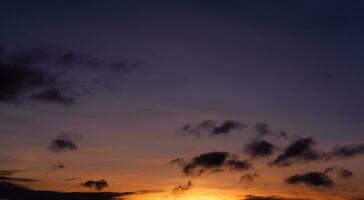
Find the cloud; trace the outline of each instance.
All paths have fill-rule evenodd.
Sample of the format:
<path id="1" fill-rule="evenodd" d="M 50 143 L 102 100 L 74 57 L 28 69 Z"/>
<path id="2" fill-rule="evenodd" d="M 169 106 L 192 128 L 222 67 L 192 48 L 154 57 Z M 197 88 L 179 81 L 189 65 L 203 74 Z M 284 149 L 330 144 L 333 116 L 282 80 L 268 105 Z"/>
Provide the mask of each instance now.
<path id="1" fill-rule="evenodd" d="M 249 195 L 245 196 L 244 200 L 307 200 L 309 199 L 296 198 L 292 198 L 280 196 L 260 196 L 252 195 Z"/>
<path id="2" fill-rule="evenodd" d="M 72 51 L 73 50 L 63 50 L 60 54 L 55 55 L 57 60 L 62 64 L 66 66 L 70 66 L 74 65 L 81 66 L 85 66 L 98 67 L 102 65 L 103 64 L 99 58 L 84 54 Z"/>
<path id="3" fill-rule="evenodd" d="M 256 123 L 254 127 L 253 127 L 257 135 L 261 137 L 267 135 L 274 134 L 274 132 L 272 131 L 267 123 L 259 122 L 261 123 Z"/>
<path id="4" fill-rule="evenodd" d="M 283 166 L 288 166 L 294 163 L 294 162 L 302 160 L 306 162 L 320 160 L 324 158 L 324 155 L 321 154 L 313 150 L 313 146 L 317 143 L 311 138 L 300 138 L 285 148 L 284 152 L 283 153 L 278 155 L 276 159 L 272 162 L 270 163 L 271 167 L 272 165 Z"/>
<path id="5" fill-rule="evenodd" d="M 76 98 L 70 94 L 82 94 L 93 90 L 108 83 L 114 85 L 120 78 L 120 74 L 127 74 L 143 64 L 139 62 L 129 64 L 129 61 L 111 61 L 112 64 L 103 61 L 97 57 L 65 49 L 52 47 L 43 47 L 24 48 L 11 52 L 7 52 L 3 47 L 0 53 L 0 102 L 5 103 L 14 103 L 19 104 L 29 99 L 36 100 L 42 102 L 50 102 L 65 105 L 70 105 L 74 103 Z"/>
<path id="6" fill-rule="evenodd" d="M 74 151 L 78 149 L 78 147 L 76 144 L 75 140 L 79 139 L 67 133 L 62 132 L 59 136 L 51 141 L 51 143 L 49 149 L 54 152 L 58 152 L 69 151 Z"/>
<path id="7" fill-rule="evenodd" d="M 36 182 L 40 181 L 40 180 L 25 178 L 18 178 L 6 176 L 0 176 L 0 181 L 13 182 Z"/>
<path id="8" fill-rule="evenodd" d="M 208 135 L 212 136 L 221 135 L 227 135 L 233 132 L 234 131 L 242 130 L 246 128 L 246 126 L 244 123 L 232 120 L 226 120 L 221 123 L 218 122 L 213 120 L 207 120 L 200 123 L 194 125 L 188 124 L 184 125 L 182 128 L 182 132 L 188 134 L 194 135 L 197 136 L 201 136 L 205 134 Z"/>
<path id="9" fill-rule="evenodd" d="M 350 144 L 352 145 L 337 146 L 332 149 L 328 154 L 328 156 L 330 159 L 335 158 L 342 158 L 342 159 L 355 157 L 355 156 L 364 154 L 364 144 Z"/>
<path id="10" fill-rule="evenodd" d="M 44 102 L 59 103 L 57 104 L 69 105 L 73 104 L 75 102 L 75 98 L 71 96 L 68 95 L 68 96 L 63 93 L 65 92 L 58 88 L 49 88 L 51 89 L 47 89 L 38 93 L 35 93 L 30 96 L 35 100 Z"/>
<path id="11" fill-rule="evenodd" d="M 353 173 L 353 172 L 347 169 L 340 167 L 329 167 L 325 169 L 324 172 L 325 173 L 335 172 L 336 173 L 342 178 L 348 178 L 352 177 Z"/>
<path id="12" fill-rule="evenodd" d="M 245 160 L 244 161 L 233 159 L 231 159 L 227 161 L 225 165 L 231 170 L 235 170 L 240 171 L 246 170 L 251 168 L 251 166 L 249 162 Z"/>
<path id="13" fill-rule="evenodd" d="M 273 131 L 268 124 L 263 122 L 258 122 L 260 123 L 256 123 L 253 128 L 256 134 L 257 139 L 258 138 L 261 138 L 265 136 L 272 135 L 274 135 L 283 138 L 287 139 L 288 137 L 287 132 L 286 132 L 282 130 L 277 131 Z"/>
<path id="14" fill-rule="evenodd" d="M 255 177 L 259 177 L 259 175 L 257 174 L 246 174 L 244 175 L 240 178 L 241 183 L 242 182 L 246 182 L 250 183 L 255 181 Z"/>
<path id="15" fill-rule="evenodd" d="M 16 184 L 5 182 L 0 182 L 0 199 L 22 200 L 37 199 L 41 199 L 64 200 L 76 200 L 74 199 L 81 200 L 109 200 L 116 199 L 123 196 L 142 193 L 150 191 L 132 192 L 117 193 L 113 192 L 66 192 L 44 191 L 38 191 L 27 188 Z"/>
<path id="16" fill-rule="evenodd" d="M 47 74 L 41 70 L 33 69 L 27 67 L 15 65 L 11 66 L 6 65 L 2 65 L 0 68 L 0 102 L 18 102 L 30 91 L 37 88 L 41 88 L 53 84 L 54 80 Z"/>
<path id="17" fill-rule="evenodd" d="M 95 189 L 99 191 L 103 190 L 104 188 L 109 186 L 107 182 L 105 181 L 107 180 L 101 179 L 99 180 L 95 180 L 97 181 L 91 180 L 89 180 L 80 184 L 82 186 Z"/>
<path id="18" fill-rule="evenodd" d="M 263 157 L 272 155 L 273 153 L 274 145 L 269 142 L 265 140 L 254 139 L 245 145 L 244 150 L 245 153 L 250 155 L 253 158 Z"/>
<path id="19" fill-rule="evenodd" d="M 314 171 L 315 172 L 310 172 L 303 174 L 297 174 L 289 177 L 285 179 L 285 181 L 286 183 L 291 185 L 304 184 L 309 186 L 318 187 L 333 187 L 334 185 L 334 183 L 332 179 L 325 173 Z"/>
<path id="20" fill-rule="evenodd" d="M 191 181 L 188 181 L 187 184 L 183 185 L 178 185 L 177 187 L 173 188 L 172 192 L 175 194 L 176 194 L 187 191 L 188 190 L 192 189 L 193 186 Z"/>
<path id="21" fill-rule="evenodd" d="M 244 124 L 243 124 L 240 122 L 235 121 L 231 120 L 225 120 L 220 126 L 214 127 L 214 128 L 210 134 L 213 135 L 226 135 L 230 133 L 232 131 L 241 129 L 245 128 Z"/>
<path id="22" fill-rule="evenodd" d="M 182 166 L 182 170 L 185 175 L 192 175 L 197 176 L 203 174 L 201 173 L 209 172 L 213 173 L 217 172 L 221 172 L 227 170 L 233 170 L 240 171 L 249 169 L 251 167 L 249 162 L 244 160 L 245 161 L 238 160 L 234 158 L 230 158 L 234 156 L 232 156 L 227 152 L 208 152 L 210 153 L 205 153 L 195 157 L 189 162 L 187 162 Z"/>
<path id="23" fill-rule="evenodd" d="M 0 170 L 0 176 L 6 176 L 13 175 L 15 173 L 21 172 L 21 170 Z"/>

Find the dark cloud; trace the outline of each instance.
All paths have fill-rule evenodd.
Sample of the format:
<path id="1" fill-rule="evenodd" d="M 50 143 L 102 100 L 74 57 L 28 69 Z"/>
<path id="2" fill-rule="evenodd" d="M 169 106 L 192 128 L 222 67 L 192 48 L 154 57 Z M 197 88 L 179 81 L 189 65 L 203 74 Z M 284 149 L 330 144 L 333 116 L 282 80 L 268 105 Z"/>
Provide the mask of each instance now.
<path id="1" fill-rule="evenodd" d="M 20 178 L 5 176 L 0 176 L 0 181 L 13 182 L 36 182 L 40 181 L 40 180 L 25 178 Z"/>
<path id="2" fill-rule="evenodd" d="M 56 170 L 65 169 L 65 166 L 62 164 L 58 164 L 56 165 L 52 165 L 51 170 L 54 170 L 52 171 Z"/>
<path id="3" fill-rule="evenodd" d="M 32 94 L 31 97 L 35 100 L 45 102 L 49 102 L 61 104 L 66 105 L 70 105 L 74 103 L 75 102 L 75 98 L 69 95 L 66 95 L 61 89 L 57 88 L 52 88 L 36 93 Z"/>
<path id="4" fill-rule="evenodd" d="M 324 170 L 324 173 L 328 173 L 332 172 L 336 173 L 342 178 L 348 178 L 352 177 L 353 173 L 353 172 L 347 169 L 340 167 L 329 167 Z"/>
<path id="5" fill-rule="evenodd" d="M 256 177 L 260 177 L 259 176 L 258 174 L 246 174 L 244 175 L 240 178 L 241 183 L 242 182 L 250 182 L 248 183 L 254 182 Z"/>
<path id="6" fill-rule="evenodd" d="M 283 153 L 277 156 L 277 158 L 269 165 L 286 166 L 293 164 L 294 162 L 302 160 L 307 162 L 312 161 L 320 160 L 324 158 L 324 155 L 315 151 L 312 146 L 316 145 L 316 143 L 312 138 L 302 138 L 293 142 L 293 143 L 286 147 Z"/>
<path id="7" fill-rule="evenodd" d="M 185 160 L 180 158 L 175 158 L 177 159 L 172 159 L 174 160 L 170 161 L 170 164 L 176 164 L 180 166 L 182 166 L 186 164 L 186 161 Z"/>
<path id="8" fill-rule="evenodd" d="M 353 172 L 347 169 L 341 169 L 340 172 L 340 176 L 343 178 L 347 178 L 352 177 L 353 173 Z"/>
<path id="9" fill-rule="evenodd" d="M 0 183 L 1 181 L 12 182 L 37 182 L 41 180 L 39 180 L 27 178 L 12 177 L 15 173 L 22 172 L 19 170 L 1 170 L 0 173 Z"/>
<path id="10" fill-rule="evenodd" d="M 263 157 L 273 155 L 274 145 L 269 142 L 265 140 L 253 139 L 253 140 L 246 144 L 244 148 L 244 152 L 248 154 L 253 158 Z"/>
<path id="11" fill-rule="evenodd" d="M 74 151 L 78 149 L 78 147 L 76 144 L 75 140 L 78 140 L 75 137 L 67 133 L 61 133 L 58 137 L 52 140 L 49 148 L 50 148 L 51 151 L 56 152 L 70 151 Z"/>
<path id="12" fill-rule="evenodd" d="M 207 120 L 195 125 L 187 124 L 182 127 L 182 132 L 185 133 L 197 136 L 202 136 L 203 134 L 215 136 L 213 135 L 227 135 L 235 131 L 241 130 L 245 128 L 246 126 L 244 123 L 232 120 L 226 120 L 221 123 L 218 122 L 213 120 Z"/>
<path id="13" fill-rule="evenodd" d="M 364 154 L 364 144 L 353 144 L 351 145 L 347 145 L 334 147 L 329 153 L 328 155 L 329 159 L 336 158 L 351 158 L 355 156 Z"/>
<path id="14" fill-rule="evenodd" d="M 259 122 L 261 123 L 256 123 L 253 128 L 254 128 L 255 131 L 258 136 L 263 136 L 273 134 L 273 131 L 272 131 L 267 123 Z"/>
<path id="15" fill-rule="evenodd" d="M 309 199 L 295 198 L 291 198 L 280 196 L 258 196 L 252 195 L 249 195 L 245 196 L 244 200 L 307 200 Z"/>
<path id="16" fill-rule="evenodd" d="M 43 102 L 50 102 L 65 105 L 70 105 L 75 102 L 76 98 L 72 94 L 80 94 L 91 91 L 110 82 L 114 82 L 120 79 L 120 74 L 126 74 L 139 67 L 142 63 L 138 62 L 130 64 L 128 61 L 112 61 L 112 70 L 109 66 L 110 64 L 101 60 L 100 58 L 80 53 L 70 50 L 65 50 L 61 48 L 51 47 L 34 47 L 30 48 L 25 48 L 8 53 L 4 50 L 0 51 L 0 102 L 11 103 L 20 103 L 29 98 Z M 120 72 L 116 75 L 115 71 Z M 111 77 L 117 77 L 118 79 Z"/>
<path id="17" fill-rule="evenodd" d="M 119 61 L 111 64 L 110 67 L 110 69 L 114 72 L 119 72 L 125 74 L 129 73 L 135 70 L 135 69 L 140 67 L 143 63 L 139 62 L 132 63 L 132 64 L 127 61 L 128 60 L 122 60 L 124 61 Z"/>
<path id="18" fill-rule="evenodd" d="M 228 169 L 240 171 L 250 169 L 251 167 L 250 163 L 249 162 L 245 160 L 244 161 L 233 159 L 231 159 L 226 162 L 226 166 L 227 166 L 230 168 Z"/>
<path id="19" fill-rule="evenodd" d="M 57 56 L 60 63 L 67 66 L 77 65 L 78 66 L 84 66 L 99 67 L 103 64 L 100 58 L 76 52 L 69 50 L 59 53 L 61 54 L 59 55 L 55 55 Z"/>
<path id="20" fill-rule="evenodd" d="M 214 127 L 213 132 L 212 130 L 211 135 L 225 135 L 229 134 L 232 131 L 241 129 L 245 127 L 241 122 L 239 122 L 231 120 L 225 120 L 220 126 Z"/>
<path id="21" fill-rule="evenodd" d="M 256 134 L 256 136 L 257 138 L 261 138 L 265 136 L 272 135 L 283 138 L 287 139 L 288 137 L 288 136 L 287 132 L 282 130 L 276 131 L 272 130 L 268 123 L 260 122 L 258 123 L 256 123 L 253 128 Z"/>
<path id="22" fill-rule="evenodd" d="M 201 174 L 205 169 L 217 169 L 221 167 L 225 164 L 225 162 L 229 155 L 229 153 L 225 152 L 211 152 L 209 153 L 205 153 L 193 158 L 191 162 L 187 164 L 183 167 L 183 172 L 188 175 L 195 174 L 195 169 L 199 169 L 197 174 Z"/>
<path id="23" fill-rule="evenodd" d="M 213 173 L 220 172 L 227 170 L 233 170 L 240 171 L 249 169 L 251 167 L 249 162 L 244 160 L 245 161 L 238 160 L 233 156 L 226 152 L 208 152 L 210 153 L 205 153 L 195 157 L 189 162 L 187 162 L 182 166 L 182 170 L 184 174 L 189 175 L 200 175 L 205 172 L 209 172 Z"/>
<path id="24" fill-rule="evenodd" d="M 115 199 L 118 197 L 135 194 L 145 193 L 150 192 L 154 192 L 152 191 L 130 192 L 119 193 L 109 192 L 65 192 L 43 191 L 38 191 L 34 190 L 8 182 L 0 182 L 0 199 L 19 200 L 77 200 L 110 200 Z"/>
<path id="25" fill-rule="evenodd" d="M 211 134 L 211 131 L 217 126 L 218 122 L 213 120 L 207 120 L 195 125 L 193 125 L 187 124 L 182 127 L 182 132 L 185 133 L 197 136 L 200 136 L 205 133 L 210 134 Z"/>
<path id="26" fill-rule="evenodd" d="M 291 185 L 304 184 L 309 186 L 318 187 L 333 187 L 334 185 L 334 183 L 332 179 L 325 173 L 314 171 L 315 172 L 310 172 L 303 174 L 298 174 L 291 176 L 286 179 L 285 178 L 286 183 Z"/>
<path id="27" fill-rule="evenodd" d="M 176 194 L 187 191 L 188 190 L 192 189 L 193 186 L 191 181 L 188 181 L 187 184 L 181 185 L 176 186 L 178 187 L 173 188 L 172 192 Z"/>
<path id="28" fill-rule="evenodd" d="M 0 170 L 0 176 L 6 176 L 13 175 L 15 173 L 22 172 L 19 170 Z"/>
<path id="29" fill-rule="evenodd" d="M 103 179 L 99 179 L 101 180 L 95 180 L 97 181 L 91 180 L 89 180 L 80 184 L 82 186 L 95 189 L 99 191 L 103 190 L 106 187 L 108 187 L 108 183 Z"/>
<path id="30" fill-rule="evenodd" d="M 17 102 L 24 98 L 22 96 L 26 96 L 28 92 L 34 89 L 44 87 L 53 84 L 53 81 L 51 77 L 41 70 L 33 69 L 27 67 L 15 65 L 11 66 L 7 65 L 8 66 L 0 66 L 0 102 Z"/>

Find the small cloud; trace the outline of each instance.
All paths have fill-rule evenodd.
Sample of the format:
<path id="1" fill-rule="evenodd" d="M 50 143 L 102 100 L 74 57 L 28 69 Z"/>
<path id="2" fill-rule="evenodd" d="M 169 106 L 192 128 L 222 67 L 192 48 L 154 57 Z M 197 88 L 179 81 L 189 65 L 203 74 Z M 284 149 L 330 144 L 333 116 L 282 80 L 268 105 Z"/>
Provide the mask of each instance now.
<path id="1" fill-rule="evenodd" d="M 81 187 L 82 186 L 95 189 L 99 191 L 103 190 L 106 187 L 108 187 L 108 184 L 105 179 L 101 179 L 99 180 L 95 180 L 97 181 L 91 180 L 89 180 L 85 182 L 81 183 Z"/>
<path id="2" fill-rule="evenodd" d="M 74 151 L 78 149 L 78 147 L 75 142 L 76 138 L 69 134 L 63 132 L 56 138 L 51 141 L 50 147 L 49 147 L 51 151 L 56 152 L 70 151 Z"/>
<path id="3" fill-rule="evenodd" d="M 251 166 L 249 162 L 245 160 L 241 161 L 242 160 L 237 160 L 235 156 L 231 156 L 228 152 L 208 152 L 210 153 L 205 153 L 195 157 L 190 161 L 185 163 L 186 164 L 182 165 L 182 170 L 185 175 L 191 175 L 196 176 L 201 175 L 201 174 L 206 172 L 215 173 L 224 171 L 228 170 L 241 171 L 245 170 L 250 169 Z"/>
<path id="4" fill-rule="evenodd" d="M 13 182 L 36 182 L 40 181 L 40 180 L 25 178 L 20 178 L 5 176 L 0 176 L 0 181 Z"/>
<path id="5" fill-rule="evenodd" d="M 297 174 L 289 177 L 285 180 L 287 184 L 294 185 L 300 184 L 304 184 L 309 186 L 318 187 L 333 187 L 334 185 L 334 183 L 332 179 L 325 173 L 314 171 L 315 172 L 310 172 L 303 174 Z"/>
<path id="6" fill-rule="evenodd" d="M 188 181 L 187 184 L 183 185 L 178 185 L 177 187 L 173 188 L 172 192 L 175 194 L 180 194 L 178 193 L 184 192 L 188 190 L 192 189 L 193 186 L 191 181 Z"/>
<path id="7" fill-rule="evenodd" d="M 231 159 L 227 161 L 226 164 L 230 170 L 234 170 L 241 171 L 246 170 L 251 168 L 251 166 L 249 162 L 245 160 L 244 161 L 233 159 Z"/>
<path id="8" fill-rule="evenodd" d="M 220 125 L 214 128 L 210 134 L 211 135 L 226 135 L 235 130 L 237 130 L 245 128 L 245 125 L 243 123 L 236 121 L 230 120 L 226 120 Z"/>
<path id="9" fill-rule="evenodd" d="M 19 172 L 21 172 L 21 170 L 0 170 L 0 176 L 9 176 Z"/>
<path id="10" fill-rule="evenodd" d="M 232 120 L 226 120 L 221 123 L 218 122 L 213 120 L 207 120 L 200 123 L 194 125 L 188 124 L 184 125 L 181 130 L 184 133 L 197 136 L 201 136 L 205 134 L 208 135 L 212 136 L 223 135 L 227 135 L 235 131 L 242 130 L 246 128 L 246 126 L 244 123 Z"/>
<path id="11" fill-rule="evenodd" d="M 53 165 L 51 169 L 54 171 L 55 170 L 65 169 L 65 166 L 62 164 L 56 164 L 58 165 Z"/>
<path id="12" fill-rule="evenodd" d="M 45 90 L 31 95 L 31 98 L 38 101 L 56 103 L 66 105 L 70 105 L 74 103 L 75 102 L 75 98 L 71 96 L 65 95 L 64 91 L 58 88 L 51 88 L 46 90 Z"/>
<path id="13" fill-rule="evenodd" d="M 328 156 L 330 159 L 335 158 L 340 158 L 342 159 L 355 157 L 355 156 L 364 154 L 364 144 L 350 144 L 352 145 L 337 146 L 332 149 L 329 153 Z"/>
<path id="14" fill-rule="evenodd" d="M 118 197 L 129 195 L 147 193 L 155 191 L 151 191 L 127 192 L 122 193 L 106 192 L 70 192 L 48 191 L 40 191 L 29 189 L 29 188 L 12 183 L 6 182 L 0 182 L 0 194 L 1 198 L 7 199 L 26 200 L 44 199 L 55 200 L 67 199 L 88 200 L 92 199 L 93 200 L 108 200 L 115 199 Z"/>
<path id="15" fill-rule="evenodd" d="M 249 183 L 254 182 L 256 177 L 260 177 L 259 176 L 258 174 L 246 174 L 244 175 L 240 178 L 241 183 L 242 182 L 247 182 Z"/>
<path id="16" fill-rule="evenodd" d="M 245 153 L 250 155 L 252 158 L 256 158 L 269 156 L 273 154 L 274 145 L 269 142 L 265 140 L 254 139 L 244 146 L 244 151 Z"/>
<path id="17" fill-rule="evenodd" d="M 353 172 L 347 169 L 340 167 L 329 167 L 324 170 L 324 173 L 328 173 L 333 172 L 338 174 L 340 176 L 338 177 L 344 178 L 348 178 L 352 177 L 353 173 Z"/>
<path id="18" fill-rule="evenodd" d="M 258 137 L 262 137 L 266 135 L 270 135 L 274 133 L 270 128 L 268 124 L 267 123 L 259 122 L 261 123 L 256 123 L 254 127 L 255 131 L 258 136 Z"/>
<path id="19" fill-rule="evenodd" d="M 320 160 L 324 158 L 324 155 L 321 154 L 317 152 L 313 149 L 313 146 L 317 144 L 316 143 L 312 138 L 300 138 L 285 148 L 284 152 L 282 154 L 278 155 L 276 159 L 271 163 L 270 164 L 271 166 L 275 165 L 280 166 L 288 166 L 294 163 L 295 162 L 300 161 L 302 160 L 306 162 Z"/>

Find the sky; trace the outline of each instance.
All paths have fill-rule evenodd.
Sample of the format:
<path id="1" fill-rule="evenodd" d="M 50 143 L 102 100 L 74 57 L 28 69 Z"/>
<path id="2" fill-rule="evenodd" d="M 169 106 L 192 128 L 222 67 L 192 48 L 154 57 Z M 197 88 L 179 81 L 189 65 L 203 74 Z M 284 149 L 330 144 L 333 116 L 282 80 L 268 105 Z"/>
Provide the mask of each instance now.
<path id="1" fill-rule="evenodd" d="M 0 199 L 18 200 L 41 199 L 80 200 L 84 199 L 171 200 L 294 200 L 302 199 L 364 200 L 364 143 L 363 139 L 364 125 L 364 60 L 364 2 L 337 0 L 284 0 L 272 1 L 204 0 L 148 1 L 144 0 L 74 1 L 41 1 L 0 0 Z"/>

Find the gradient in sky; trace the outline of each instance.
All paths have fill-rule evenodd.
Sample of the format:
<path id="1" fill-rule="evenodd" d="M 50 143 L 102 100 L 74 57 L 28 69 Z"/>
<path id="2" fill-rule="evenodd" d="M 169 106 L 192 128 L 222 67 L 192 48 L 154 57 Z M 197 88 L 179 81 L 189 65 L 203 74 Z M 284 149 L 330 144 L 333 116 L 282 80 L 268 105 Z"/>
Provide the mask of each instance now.
<path id="1" fill-rule="evenodd" d="M 217 0 L 145 1 L 140 0 L 120 1 L 34 1 L 0 0 L 0 198 L 15 200 L 32 199 L 105 199 L 116 198 L 154 200 L 244 200 L 331 199 L 355 200 L 364 199 L 364 143 L 363 139 L 364 125 L 364 66 L 364 2 L 352 0 L 258 1 Z"/>

